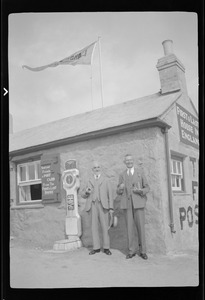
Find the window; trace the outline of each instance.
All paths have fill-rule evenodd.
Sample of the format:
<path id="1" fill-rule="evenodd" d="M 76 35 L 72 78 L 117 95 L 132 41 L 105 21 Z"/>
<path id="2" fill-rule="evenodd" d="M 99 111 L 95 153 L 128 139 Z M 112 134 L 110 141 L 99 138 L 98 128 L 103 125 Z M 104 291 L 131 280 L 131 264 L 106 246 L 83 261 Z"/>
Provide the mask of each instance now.
<path id="1" fill-rule="evenodd" d="M 174 191 L 182 191 L 184 190 L 184 186 L 183 169 L 183 163 L 182 158 L 171 157 L 171 171 L 172 189 Z"/>
<path id="2" fill-rule="evenodd" d="M 17 181 L 19 192 L 19 202 L 22 203 L 33 203 L 38 202 L 42 200 L 42 185 L 41 174 L 40 161 L 34 161 L 29 163 L 19 164 L 17 167 Z"/>

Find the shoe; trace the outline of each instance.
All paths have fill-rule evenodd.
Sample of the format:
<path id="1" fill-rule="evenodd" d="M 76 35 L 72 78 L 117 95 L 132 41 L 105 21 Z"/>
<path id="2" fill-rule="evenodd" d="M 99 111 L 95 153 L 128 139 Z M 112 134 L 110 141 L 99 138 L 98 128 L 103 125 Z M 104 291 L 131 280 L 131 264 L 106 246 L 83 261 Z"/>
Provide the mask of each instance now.
<path id="1" fill-rule="evenodd" d="M 147 254 L 145 253 L 141 253 L 140 256 L 142 258 L 145 260 L 149 259 L 148 258 Z"/>
<path id="2" fill-rule="evenodd" d="M 129 259 L 135 256 L 137 254 L 135 253 L 131 254 L 130 252 L 128 255 L 127 253 L 126 259 Z"/>
<path id="3" fill-rule="evenodd" d="M 100 252 L 100 249 L 96 249 L 96 250 L 93 249 L 90 253 L 89 251 L 89 255 L 92 255 Z"/>
<path id="4" fill-rule="evenodd" d="M 112 255 L 111 251 L 108 249 L 104 249 L 104 253 L 108 255 Z"/>

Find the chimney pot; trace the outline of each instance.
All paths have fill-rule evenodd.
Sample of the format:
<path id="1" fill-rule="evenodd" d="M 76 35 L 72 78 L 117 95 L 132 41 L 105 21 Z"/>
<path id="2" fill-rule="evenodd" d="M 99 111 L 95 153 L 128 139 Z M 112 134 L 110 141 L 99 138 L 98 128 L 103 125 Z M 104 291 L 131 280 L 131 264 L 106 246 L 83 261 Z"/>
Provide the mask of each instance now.
<path id="1" fill-rule="evenodd" d="M 165 56 L 173 53 L 173 41 L 171 40 L 166 40 L 162 42 L 163 48 L 164 48 L 164 52 Z"/>

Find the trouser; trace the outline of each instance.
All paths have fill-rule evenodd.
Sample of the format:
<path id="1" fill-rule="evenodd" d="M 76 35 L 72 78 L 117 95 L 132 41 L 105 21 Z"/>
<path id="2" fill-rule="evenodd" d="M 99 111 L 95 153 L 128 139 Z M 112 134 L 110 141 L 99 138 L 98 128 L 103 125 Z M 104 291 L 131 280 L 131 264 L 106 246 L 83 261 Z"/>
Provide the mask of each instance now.
<path id="1" fill-rule="evenodd" d="M 100 249 L 100 245 L 99 228 L 99 222 L 100 224 L 102 229 L 103 239 L 103 248 L 105 249 L 109 249 L 110 247 L 110 240 L 108 232 L 108 224 L 109 226 L 108 220 L 109 222 L 108 215 L 108 210 L 103 208 L 101 202 L 96 200 L 95 202 L 92 202 L 91 210 L 92 222 L 92 231 L 93 245 L 93 249 Z"/>
<path id="2" fill-rule="evenodd" d="M 134 209 L 133 205 L 132 198 L 128 201 L 128 207 L 125 211 L 125 217 L 127 226 L 128 240 L 128 245 L 129 253 L 135 253 L 139 251 L 141 253 L 146 253 L 145 229 L 145 213 L 144 208 L 140 208 Z M 136 228 L 136 238 L 135 235 L 135 226 Z"/>

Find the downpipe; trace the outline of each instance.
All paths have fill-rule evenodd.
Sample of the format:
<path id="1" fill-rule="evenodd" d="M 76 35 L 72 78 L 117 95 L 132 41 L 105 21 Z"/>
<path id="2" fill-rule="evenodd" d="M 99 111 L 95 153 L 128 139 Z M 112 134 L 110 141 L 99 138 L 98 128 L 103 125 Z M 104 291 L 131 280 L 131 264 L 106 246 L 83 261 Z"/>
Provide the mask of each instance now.
<path id="1" fill-rule="evenodd" d="M 167 127 L 163 129 L 162 128 L 162 132 L 165 136 L 165 144 L 166 154 L 167 170 L 168 188 L 168 194 L 169 206 L 170 222 L 169 227 L 170 225 L 171 233 L 176 233 L 176 230 L 174 228 L 173 208 L 173 201 L 171 185 L 171 176 L 170 159 L 169 148 L 168 133 L 168 129 Z"/>

